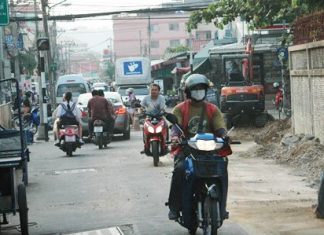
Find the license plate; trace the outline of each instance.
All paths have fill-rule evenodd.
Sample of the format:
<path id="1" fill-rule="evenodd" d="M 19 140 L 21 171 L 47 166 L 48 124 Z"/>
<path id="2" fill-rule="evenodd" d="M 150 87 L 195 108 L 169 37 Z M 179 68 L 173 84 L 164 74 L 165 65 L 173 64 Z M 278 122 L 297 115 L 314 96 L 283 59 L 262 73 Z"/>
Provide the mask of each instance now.
<path id="1" fill-rule="evenodd" d="M 95 126 L 94 128 L 94 132 L 103 132 L 103 126 Z"/>
<path id="2" fill-rule="evenodd" d="M 65 136 L 65 142 L 75 142 L 76 141 L 76 137 L 74 136 Z"/>

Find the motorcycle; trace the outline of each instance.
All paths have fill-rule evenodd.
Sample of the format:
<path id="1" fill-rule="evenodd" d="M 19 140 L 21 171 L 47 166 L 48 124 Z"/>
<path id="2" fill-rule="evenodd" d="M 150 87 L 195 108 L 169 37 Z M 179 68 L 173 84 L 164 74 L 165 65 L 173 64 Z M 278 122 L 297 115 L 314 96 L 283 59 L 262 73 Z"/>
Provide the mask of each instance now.
<path id="1" fill-rule="evenodd" d="M 278 111 L 279 117 L 279 121 L 281 118 L 281 114 L 283 110 L 283 92 L 282 88 L 278 88 L 277 93 L 276 91 L 275 99 L 274 103 L 276 108 Z"/>
<path id="2" fill-rule="evenodd" d="M 167 122 L 163 119 L 164 111 L 157 110 L 153 110 L 149 112 L 145 112 L 146 119 L 145 119 L 143 127 L 143 132 L 144 150 L 140 153 L 144 153 L 148 156 L 153 156 L 153 164 L 156 168 L 158 165 L 160 157 L 166 155 L 168 152 L 167 144 L 168 134 Z"/>
<path id="3" fill-rule="evenodd" d="M 171 114 L 167 114 L 165 118 L 179 129 L 182 134 L 181 139 L 179 144 L 183 151 L 185 158 L 184 164 L 185 170 L 185 178 L 182 193 L 182 208 L 176 221 L 181 225 L 188 229 L 190 234 L 196 234 L 197 228 L 201 228 L 204 234 L 217 235 L 217 231 L 222 225 L 224 220 L 229 218 L 229 214 L 226 210 L 227 188 L 227 165 L 228 163 L 227 156 L 232 153 L 227 139 L 215 137 L 212 133 L 199 133 L 189 139 L 186 138 L 182 130 L 177 123 L 177 118 Z M 240 142 L 232 142 L 237 144 Z"/>
<path id="4" fill-rule="evenodd" d="M 73 153 L 76 149 L 81 147 L 81 145 L 79 141 L 79 133 L 78 126 L 76 125 L 67 125 L 61 127 L 60 126 L 58 140 L 59 138 L 59 143 L 57 146 L 69 156 L 72 156 Z"/>
<path id="5" fill-rule="evenodd" d="M 39 108 L 36 106 L 32 108 L 31 112 L 24 115 L 23 116 L 22 121 L 22 125 L 24 132 L 26 136 L 26 140 L 27 144 L 32 144 L 34 139 L 34 137 L 38 130 L 38 126 L 40 125 L 40 121 Z M 15 128 L 19 130 L 19 116 L 17 112 L 16 111 L 12 111 L 13 115 L 13 123 Z"/>
<path id="6" fill-rule="evenodd" d="M 108 132 L 105 122 L 101 120 L 95 120 L 94 123 L 94 134 L 95 138 L 94 141 L 97 146 L 98 144 L 99 149 L 101 149 L 104 147 L 102 146 L 107 147 L 107 146 L 111 141 L 111 137 L 109 133 Z"/>

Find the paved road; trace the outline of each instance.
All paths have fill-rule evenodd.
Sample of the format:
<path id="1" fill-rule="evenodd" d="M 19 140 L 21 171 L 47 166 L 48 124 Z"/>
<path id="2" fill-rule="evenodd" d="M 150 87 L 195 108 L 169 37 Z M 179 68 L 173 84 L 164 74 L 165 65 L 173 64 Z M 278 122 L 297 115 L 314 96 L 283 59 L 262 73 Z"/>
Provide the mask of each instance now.
<path id="1" fill-rule="evenodd" d="M 30 235 L 63 234 L 71 234 L 93 230 L 102 230 L 93 234 L 101 234 L 150 235 L 154 234 L 181 235 L 187 234 L 186 230 L 177 224 L 167 219 L 168 208 L 164 206 L 168 194 L 173 161 L 168 157 L 164 157 L 159 168 L 153 167 L 152 159 L 138 153 L 142 148 L 141 132 L 131 132 L 131 140 L 127 141 L 116 139 L 109 145 L 108 149 L 100 150 L 93 144 L 87 144 L 72 157 L 66 157 L 64 153 L 55 147 L 52 142 L 40 142 L 30 146 L 31 153 L 30 172 L 30 184 L 27 189 L 28 195 L 30 230 Z M 232 155 L 230 165 L 230 190 L 229 201 L 230 219 L 224 223 L 219 235 L 276 234 L 260 226 L 259 215 L 271 222 L 271 215 L 276 213 L 266 208 L 266 212 L 262 214 L 262 208 L 266 207 L 264 201 L 275 202 L 292 198 L 304 201 L 303 208 L 316 197 L 313 189 L 304 189 L 305 185 L 300 178 L 288 176 L 289 172 L 279 168 L 268 161 L 257 159 L 242 158 Z M 241 146 L 233 147 L 238 151 L 245 151 L 254 144 L 246 143 Z M 278 188 L 279 184 L 274 179 L 276 174 L 287 180 Z M 15 235 L 20 233 L 12 229 L 5 229 L 2 234 Z M 18 224 L 18 216 L 10 217 L 11 225 Z M 285 217 L 282 217 L 276 228 L 280 230 Z M 303 193 L 297 195 L 290 190 L 298 190 Z M 293 189 L 288 189 L 289 185 L 294 185 Z M 281 197 L 276 193 L 280 189 Z M 269 170 L 259 172 L 263 168 Z M 265 203 L 272 209 L 272 205 Z"/>

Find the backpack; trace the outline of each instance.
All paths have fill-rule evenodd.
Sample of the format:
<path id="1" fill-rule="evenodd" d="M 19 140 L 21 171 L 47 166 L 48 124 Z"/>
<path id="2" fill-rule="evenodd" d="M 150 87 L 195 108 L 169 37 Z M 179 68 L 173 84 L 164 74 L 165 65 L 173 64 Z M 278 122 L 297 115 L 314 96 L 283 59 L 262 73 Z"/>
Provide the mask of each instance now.
<path id="1" fill-rule="evenodd" d="M 74 102 L 70 108 L 69 109 L 66 105 L 62 103 L 61 105 L 63 109 L 65 112 L 61 117 L 62 124 L 69 125 L 77 124 L 76 123 L 76 118 L 73 112 L 74 109 L 76 105 Z"/>

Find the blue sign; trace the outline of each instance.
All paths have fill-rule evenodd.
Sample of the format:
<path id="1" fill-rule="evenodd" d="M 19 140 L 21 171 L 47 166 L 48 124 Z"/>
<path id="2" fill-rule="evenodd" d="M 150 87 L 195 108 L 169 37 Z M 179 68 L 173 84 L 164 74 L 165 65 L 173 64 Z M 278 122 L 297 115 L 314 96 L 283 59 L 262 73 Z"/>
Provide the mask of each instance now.
<path id="1" fill-rule="evenodd" d="M 288 58 L 288 49 L 283 47 L 282 48 L 278 48 L 277 51 L 277 53 L 279 60 L 283 61 L 281 60 L 287 60 Z"/>
<path id="2" fill-rule="evenodd" d="M 143 70 L 142 61 L 127 61 L 123 63 L 124 73 L 124 75 L 141 75 L 143 74 Z"/>

